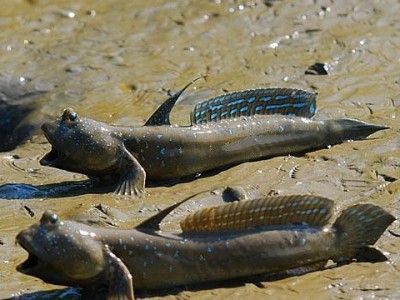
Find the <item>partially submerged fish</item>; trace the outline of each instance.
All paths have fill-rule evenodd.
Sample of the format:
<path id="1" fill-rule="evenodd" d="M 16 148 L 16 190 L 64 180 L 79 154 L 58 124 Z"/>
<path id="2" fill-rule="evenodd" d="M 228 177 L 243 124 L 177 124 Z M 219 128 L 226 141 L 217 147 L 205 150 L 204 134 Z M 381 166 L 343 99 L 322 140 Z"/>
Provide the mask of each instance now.
<path id="1" fill-rule="evenodd" d="M 297 89 L 275 88 L 250 90 L 223 95 L 198 104 L 192 114 L 192 126 L 171 126 L 169 119 L 170 112 L 178 98 L 184 89 L 164 102 L 142 127 L 124 127 L 112 126 L 91 119 L 81 118 L 70 108 L 66 109 L 61 117 L 55 121 L 43 123 L 42 130 L 52 146 L 52 150 L 41 159 L 40 164 L 97 177 L 110 176 L 119 177 L 116 193 L 126 195 L 140 195 L 144 192 L 146 176 L 152 180 L 174 179 L 221 167 L 261 158 L 298 153 L 331 145 L 354 139 L 362 139 L 375 132 L 389 127 L 374 125 L 351 119 L 316 121 L 308 119 L 314 115 L 316 94 Z"/>
<path id="2" fill-rule="evenodd" d="M 394 221 L 394 217 L 379 207 L 371 204 L 358 204 L 345 209 L 332 225 L 328 225 L 332 217 L 333 201 L 318 196 L 278 196 L 253 200 L 245 200 L 225 205 L 200 210 L 186 217 L 181 223 L 182 232 L 167 232 L 159 230 L 159 224 L 166 214 L 176 207 L 180 203 L 174 205 L 131 230 L 120 230 L 96 228 L 70 221 L 59 220 L 56 214 L 49 211 L 44 213 L 39 223 L 33 225 L 19 233 L 16 240 L 29 254 L 27 260 L 17 266 L 17 270 L 25 274 L 37 277 L 49 283 L 80 287 L 84 290 L 97 290 L 101 287 L 106 287 L 106 299 L 133 299 L 133 289 L 157 289 L 184 285 L 218 281 L 249 276 L 284 272 L 303 273 L 323 268 L 329 259 L 336 262 L 351 260 L 362 250 L 374 244 L 386 229 Z"/>

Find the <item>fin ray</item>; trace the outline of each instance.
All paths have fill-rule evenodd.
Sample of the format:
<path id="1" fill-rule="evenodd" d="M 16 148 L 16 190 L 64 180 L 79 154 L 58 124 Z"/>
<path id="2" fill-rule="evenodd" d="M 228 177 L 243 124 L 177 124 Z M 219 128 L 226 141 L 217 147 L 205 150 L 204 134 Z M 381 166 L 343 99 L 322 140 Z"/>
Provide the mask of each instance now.
<path id="1" fill-rule="evenodd" d="M 170 113 L 172 109 L 183 92 L 191 85 L 198 80 L 202 78 L 206 78 L 207 77 L 203 75 L 196 78 L 190 82 L 184 87 L 179 91 L 163 102 L 160 106 L 150 117 L 143 126 L 153 126 L 170 125 Z"/>
<path id="2" fill-rule="evenodd" d="M 147 230 L 151 229 L 155 231 L 160 230 L 160 224 L 165 217 L 175 209 L 184 203 L 202 193 L 205 191 L 201 191 L 182 200 L 176 203 L 171 205 L 164 209 L 160 211 L 156 214 L 134 227 L 135 229 L 140 230 L 147 229 Z"/>
<path id="3" fill-rule="evenodd" d="M 304 90 L 285 88 L 262 88 L 258 89 L 235 92 L 216 97 L 200 103 L 196 105 L 191 115 L 192 124 L 198 124 L 219 121 L 225 119 L 233 118 L 241 116 L 281 114 L 284 115 L 292 115 L 310 118 L 315 114 L 316 106 L 316 93 L 309 92 Z"/>
<path id="4" fill-rule="evenodd" d="M 323 197 L 303 195 L 294 195 L 292 196 L 283 196 L 269 197 L 252 200 L 246 200 L 215 207 L 201 209 L 194 213 L 187 216 L 181 223 L 181 228 L 183 232 L 197 232 L 212 231 L 235 230 L 247 230 L 253 228 L 270 225 L 286 225 L 306 223 L 311 226 L 322 226 L 326 225 L 332 215 L 333 201 Z"/>
<path id="5" fill-rule="evenodd" d="M 115 254 L 111 252 L 107 244 L 104 249 L 104 255 L 107 262 L 106 277 L 109 286 L 108 293 L 106 299 L 109 300 L 134 300 L 133 281 L 132 276 L 128 269 L 122 261 Z"/>
<path id="6" fill-rule="evenodd" d="M 338 238 L 338 242 L 341 246 L 343 250 L 334 260 L 339 261 L 353 258 L 360 249 L 373 245 L 379 238 L 390 224 L 396 219 L 393 216 L 380 207 L 372 204 L 357 204 L 346 209 L 338 218 L 333 225 L 336 230 Z"/>

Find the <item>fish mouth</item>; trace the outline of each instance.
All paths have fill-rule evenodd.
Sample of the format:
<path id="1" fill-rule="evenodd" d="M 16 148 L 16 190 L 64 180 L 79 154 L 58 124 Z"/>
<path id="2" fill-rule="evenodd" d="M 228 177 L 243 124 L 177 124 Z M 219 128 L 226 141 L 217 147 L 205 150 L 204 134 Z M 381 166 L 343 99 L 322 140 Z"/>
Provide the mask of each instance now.
<path id="1" fill-rule="evenodd" d="M 42 262 L 38 256 L 33 253 L 32 249 L 26 245 L 21 241 L 17 239 L 16 243 L 20 245 L 24 250 L 28 252 L 28 258 L 17 266 L 16 269 L 20 272 L 24 274 L 34 274 L 36 270 L 40 268 L 41 262 Z"/>
<path id="2" fill-rule="evenodd" d="M 21 245 L 21 247 L 25 249 L 28 253 L 28 258 L 16 267 L 17 271 L 27 274 L 28 273 L 32 273 L 28 271 L 35 269 L 39 264 L 39 259 L 37 256 L 30 252 L 25 248 Z"/>
<path id="3" fill-rule="evenodd" d="M 40 161 L 40 164 L 43 166 L 54 166 L 56 165 L 65 158 L 52 144 L 52 148 L 51 151 L 46 154 L 45 155 Z"/>
<path id="4" fill-rule="evenodd" d="M 41 279 L 46 282 L 54 284 L 67 285 L 71 282 L 61 271 L 54 267 L 53 263 L 51 262 L 50 258 L 46 258 L 46 254 L 42 253 L 43 249 L 39 248 L 36 248 L 36 246 L 31 244 L 30 237 L 23 235 L 21 236 L 17 236 L 16 243 L 21 246 L 24 250 L 28 252 L 28 256 L 23 262 L 16 266 L 16 270 L 21 273 L 29 276 L 33 276 Z"/>
<path id="5" fill-rule="evenodd" d="M 42 130 L 46 138 L 52 146 L 51 151 L 46 154 L 41 158 L 40 163 L 43 166 L 57 166 L 60 162 L 66 158 L 66 156 L 61 153 L 54 145 L 53 140 L 50 135 L 49 132 L 49 126 L 46 122 L 42 127 Z"/>

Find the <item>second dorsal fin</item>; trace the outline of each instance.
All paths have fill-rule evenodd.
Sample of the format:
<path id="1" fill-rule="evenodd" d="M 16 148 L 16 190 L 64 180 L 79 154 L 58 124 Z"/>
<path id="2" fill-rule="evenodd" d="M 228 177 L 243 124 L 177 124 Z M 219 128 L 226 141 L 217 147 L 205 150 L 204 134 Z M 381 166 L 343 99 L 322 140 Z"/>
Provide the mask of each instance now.
<path id="1" fill-rule="evenodd" d="M 332 214 L 333 205 L 333 201 L 323 197 L 304 195 L 295 195 L 291 196 L 280 196 L 263 198 L 252 200 L 246 200 L 216 207 L 205 208 L 187 216 L 181 223 L 182 232 L 196 232 L 213 231 L 236 230 L 246 230 L 258 227 L 272 225 L 286 225 L 306 223 L 310 226 L 322 227 L 327 224 Z"/>
<path id="2" fill-rule="evenodd" d="M 196 105 L 191 115 L 192 124 L 198 124 L 212 122 L 242 116 L 279 114 L 284 115 L 292 115 L 310 118 L 315 114 L 316 108 L 316 93 L 310 92 L 304 90 L 288 88 L 262 88 L 258 89 L 235 92 L 219 96 L 200 103 Z"/>
<path id="3" fill-rule="evenodd" d="M 196 78 L 190 82 L 184 87 L 161 104 L 159 108 L 154 112 L 144 125 L 145 126 L 153 126 L 170 125 L 170 113 L 172 109 L 182 93 L 191 85 L 198 80 L 202 78 L 206 78 L 207 77 L 203 75 Z"/>

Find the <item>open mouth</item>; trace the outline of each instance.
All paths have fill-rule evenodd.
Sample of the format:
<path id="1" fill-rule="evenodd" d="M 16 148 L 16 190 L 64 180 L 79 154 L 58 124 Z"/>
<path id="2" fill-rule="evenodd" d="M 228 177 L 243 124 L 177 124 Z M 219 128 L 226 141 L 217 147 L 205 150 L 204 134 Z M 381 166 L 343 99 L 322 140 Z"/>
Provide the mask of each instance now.
<path id="1" fill-rule="evenodd" d="M 44 166 L 56 166 L 61 160 L 65 158 L 62 154 L 54 145 L 54 141 L 52 137 L 54 135 L 50 133 L 54 131 L 50 125 L 46 123 L 45 122 L 42 126 L 42 130 L 46 138 L 52 146 L 51 151 L 46 154 L 45 155 L 40 161 L 40 164 Z"/>
<path id="2" fill-rule="evenodd" d="M 28 252 L 28 258 L 16 267 L 18 272 L 25 273 L 29 273 L 29 270 L 31 270 L 38 266 L 39 262 L 39 258 L 26 248 L 22 243 L 18 242 L 19 245 Z"/>
<path id="3" fill-rule="evenodd" d="M 53 146 L 52 147 L 51 151 L 46 154 L 40 161 L 40 164 L 44 166 L 50 166 L 56 164 L 60 159 L 60 155 L 58 150 Z"/>

